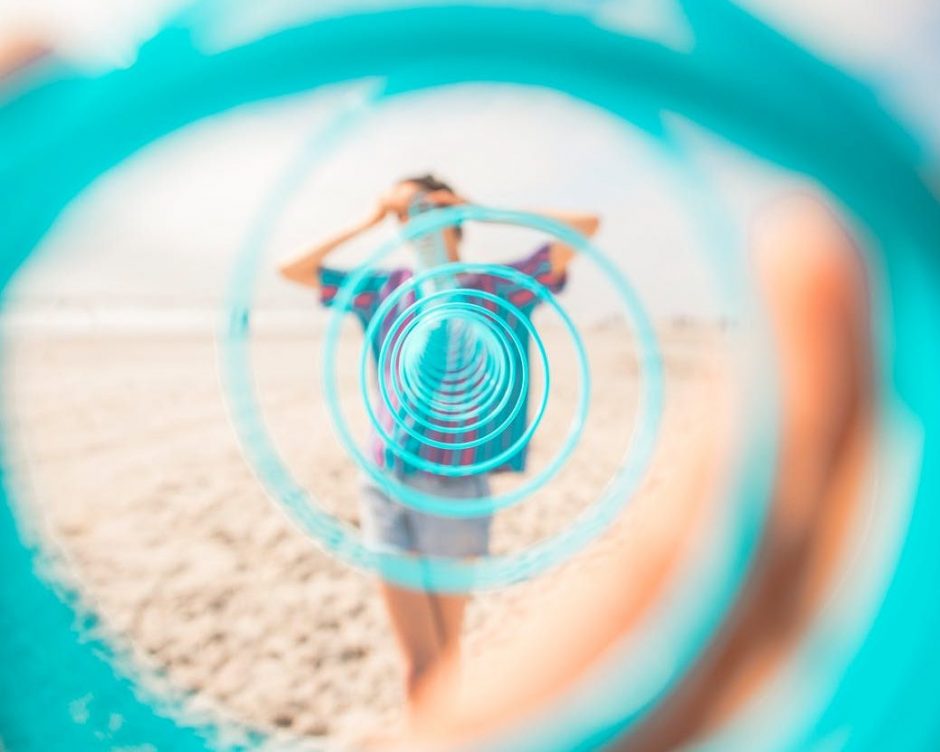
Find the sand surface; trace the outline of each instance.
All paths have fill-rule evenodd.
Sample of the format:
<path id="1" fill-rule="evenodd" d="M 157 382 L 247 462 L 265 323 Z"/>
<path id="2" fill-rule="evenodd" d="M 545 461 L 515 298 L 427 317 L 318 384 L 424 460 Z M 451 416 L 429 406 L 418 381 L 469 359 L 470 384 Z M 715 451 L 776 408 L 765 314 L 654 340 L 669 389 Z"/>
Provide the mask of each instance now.
<path id="1" fill-rule="evenodd" d="M 267 495 L 243 456 L 220 387 L 217 346 L 211 337 L 145 335 L 9 336 L 5 399 L 16 489 L 23 517 L 55 554 L 52 571 L 72 584 L 101 619 L 101 627 L 155 692 L 182 694 L 186 710 L 268 731 L 344 745 L 400 719 L 401 695 L 397 654 L 371 576 L 327 555 Z M 559 532 L 597 497 L 621 464 L 630 439 L 644 372 L 631 339 L 615 327 L 599 327 L 585 335 L 592 375 L 591 410 L 577 449 L 563 471 L 534 498 L 496 517 L 492 548 L 499 553 L 515 552 Z M 257 394 L 271 437 L 291 471 L 325 508 L 355 526 L 359 473 L 336 438 L 322 399 L 319 337 L 269 334 L 255 339 L 251 351 Z M 655 507 L 658 490 L 674 468 L 670 460 L 692 431 L 709 421 L 710 368 L 721 336 L 700 327 L 661 332 L 666 362 L 666 404 L 655 457 L 627 511 L 608 536 L 630 534 L 632 510 Z M 591 562 L 603 561 L 603 540 L 565 565 L 525 583 L 474 596 L 467 615 L 466 661 L 497 627 L 509 624 L 532 592 L 546 592 L 564 577 L 587 576 Z M 564 438 L 578 388 L 575 358 L 556 354 L 551 405 L 531 450 L 530 467 L 542 467 Z M 344 354 L 340 377 L 343 397 L 355 403 L 354 368 Z M 507 476 L 496 481 L 501 490 L 526 480 Z M 353 430 L 362 432 L 362 415 L 350 415 Z M 551 346 L 565 347 L 558 332 L 549 335 Z M 352 335 L 344 345 L 352 353 L 359 344 Z"/>

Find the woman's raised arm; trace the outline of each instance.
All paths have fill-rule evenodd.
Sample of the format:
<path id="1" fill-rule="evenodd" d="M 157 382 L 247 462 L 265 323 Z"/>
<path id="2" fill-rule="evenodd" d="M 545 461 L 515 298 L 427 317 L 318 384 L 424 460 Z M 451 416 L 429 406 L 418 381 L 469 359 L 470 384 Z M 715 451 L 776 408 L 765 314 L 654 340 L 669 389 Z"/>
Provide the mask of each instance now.
<path id="1" fill-rule="evenodd" d="M 337 248 L 363 232 L 379 224 L 384 218 L 388 210 L 385 202 L 380 202 L 376 209 L 367 217 L 346 230 L 307 250 L 299 256 L 284 262 L 279 266 L 279 273 L 288 280 L 296 283 L 315 288 L 320 287 L 319 271 L 324 258 Z"/>

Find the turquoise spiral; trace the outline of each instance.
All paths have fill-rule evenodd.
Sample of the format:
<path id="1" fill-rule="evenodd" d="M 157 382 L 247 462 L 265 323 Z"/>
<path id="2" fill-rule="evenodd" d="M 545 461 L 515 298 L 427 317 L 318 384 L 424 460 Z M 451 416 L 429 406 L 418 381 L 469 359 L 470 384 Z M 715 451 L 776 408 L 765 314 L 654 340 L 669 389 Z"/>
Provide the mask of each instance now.
<path id="1" fill-rule="evenodd" d="M 814 683 L 801 698 L 808 709 L 799 717 L 780 715 L 730 749 L 930 749 L 937 739 L 940 654 L 935 650 L 940 614 L 935 585 L 940 577 L 937 439 L 940 409 L 936 384 L 940 207 L 923 174 L 923 160 L 914 143 L 864 86 L 727 0 L 676 2 L 695 42 L 686 49 L 595 21 L 595 2 L 565 3 L 565 10 L 471 2 L 453 7 L 383 8 L 344 17 L 294 21 L 279 33 L 244 37 L 231 46 L 199 47 L 209 36 L 194 15 L 155 35 L 128 68 L 93 76 L 52 62 L 36 79 L 5 88 L 0 120 L 1 282 L 6 283 L 71 202 L 102 174 L 173 130 L 237 106 L 363 77 L 382 76 L 387 96 L 465 81 L 490 81 L 550 87 L 589 102 L 665 142 L 669 116 L 683 117 L 746 151 L 818 181 L 875 240 L 871 247 L 890 306 L 879 310 L 881 334 L 891 345 L 879 350 L 882 380 L 919 431 L 911 482 L 897 493 L 896 554 L 878 580 L 864 583 L 878 605 L 875 615 L 854 621 L 857 641 L 831 641 L 812 654 Z M 132 668 L 115 660 L 113 646 L 77 622 L 78 605 L 44 577 L 37 543 L 25 535 L 12 503 L 0 504 L 0 601 L 4 638 L 0 643 L 0 734 L 11 749 L 86 750 L 151 747 L 190 751 L 219 748 L 218 729 L 189 726 L 179 706 L 147 695 Z M 742 477 L 731 492 L 739 510 L 714 570 L 693 583 L 706 606 L 665 610 L 654 626 L 668 634 L 671 660 L 639 665 L 612 649 L 603 670 L 583 679 L 581 696 L 532 716 L 486 745 L 488 749 L 536 750 L 599 749 L 628 734 L 691 670 L 745 583 L 761 529 L 774 448 L 756 440 L 742 460 Z M 426 574 L 413 559 L 380 556 L 363 548 L 334 518 L 315 507 L 280 462 L 253 401 L 243 328 L 232 323 L 219 347 L 235 425 L 259 476 L 304 529 L 344 559 L 381 570 L 398 583 L 418 582 Z M 453 561 L 434 566 L 431 587 L 449 590 L 498 585 L 528 577 L 588 543 L 616 514 L 639 482 L 642 461 L 618 475 L 589 525 L 565 531 L 563 539 L 511 558 L 495 557 L 472 567 Z M 501 356 L 481 329 L 440 334 L 427 358 L 459 357 L 469 371 L 426 365 L 416 339 L 401 363 L 405 394 L 445 376 L 472 387 L 471 368 L 499 370 Z M 232 293 L 231 322 L 243 321 L 266 227 L 261 219 Z M 87 692 L 95 695 L 86 723 L 76 724 L 69 705 Z M 236 5 L 201 3 L 211 28 L 211 4 L 237 12 Z M 645 433 L 636 447 L 642 460 L 652 437 Z M 447 390 L 441 390 L 439 410 L 447 413 Z M 118 729 L 108 723 L 116 712 L 123 721 Z M 12 493 L 4 476 L 4 502 Z"/>
<path id="2" fill-rule="evenodd" d="M 473 476 L 499 466 L 523 450 L 543 417 L 549 394 L 549 361 L 538 332 L 525 314 L 502 297 L 484 291 L 457 287 L 422 296 L 419 291 L 423 284 L 446 276 L 457 279 L 449 265 L 422 273 L 387 299 L 369 327 L 366 338 L 369 342 L 386 321 L 394 316 L 377 354 L 377 376 L 382 405 L 395 422 L 391 428 L 383 424 L 365 386 L 367 371 L 367 348 L 359 361 L 362 392 L 372 425 L 393 453 L 416 470 L 448 476 Z M 413 442 L 443 450 L 472 449 L 500 439 L 523 409 L 531 382 L 526 346 L 506 320 L 515 319 L 525 327 L 538 350 L 544 380 L 535 415 L 528 420 L 525 431 L 494 457 L 456 465 L 428 459 L 408 447 Z M 542 296 L 551 294 L 536 282 L 531 286 Z M 489 274 L 502 274 L 502 267 L 485 267 Z M 446 442 L 432 437 L 434 432 L 451 436 Z"/>
<path id="3" fill-rule="evenodd" d="M 397 238 L 380 247 L 338 290 L 323 352 L 325 396 L 341 441 L 363 472 L 398 501 L 423 512 L 450 517 L 484 516 L 527 499 L 558 473 L 577 446 L 590 406 L 590 371 L 584 346 L 574 321 L 545 286 L 511 266 L 457 262 L 432 265 L 395 289 L 381 304 L 368 323 L 359 362 L 359 389 L 371 426 L 394 461 L 378 465 L 348 425 L 338 387 L 336 371 L 342 316 L 362 290 L 371 270 L 401 244 L 439 232 L 442 228 L 473 220 L 517 225 L 550 233 L 597 260 L 599 253 L 578 233 L 553 220 L 525 213 L 467 205 L 431 211 L 413 219 Z M 441 498 L 406 485 L 395 470 L 424 472 L 451 477 L 478 475 L 499 468 L 523 451 L 536 433 L 548 404 L 551 385 L 550 359 L 541 336 L 524 311 L 507 297 L 468 285 L 484 276 L 507 284 L 509 289 L 546 305 L 562 323 L 577 356 L 579 383 L 573 416 L 555 457 L 515 488 L 489 497 L 466 499 Z M 651 354 L 656 351 L 654 334 L 625 279 L 603 261 L 606 271 L 625 300 L 625 311 Z M 527 347 L 510 323 L 516 323 L 531 342 L 542 380 L 532 415 L 520 416 L 533 382 Z M 655 435 L 659 416 L 656 396 L 641 431 Z M 370 396 L 370 360 L 374 357 L 378 399 L 376 404 Z M 500 448 L 475 454 L 467 462 L 456 453 L 488 446 Z M 525 417 L 524 428 L 516 436 L 507 432 L 520 417 Z M 651 395 L 658 395 L 658 372 L 653 368 Z M 449 452 L 447 462 L 435 458 L 433 449 Z"/>

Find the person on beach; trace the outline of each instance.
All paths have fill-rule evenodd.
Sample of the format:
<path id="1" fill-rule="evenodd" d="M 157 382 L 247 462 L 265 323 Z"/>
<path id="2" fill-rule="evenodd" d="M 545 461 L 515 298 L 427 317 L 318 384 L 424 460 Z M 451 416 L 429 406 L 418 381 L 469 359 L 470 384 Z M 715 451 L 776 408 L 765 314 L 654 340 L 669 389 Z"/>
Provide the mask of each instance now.
<path id="1" fill-rule="evenodd" d="M 364 538 L 369 545 L 426 556 L 466 559 L 488 555 L 491 517 L 466 518 L 441 517 L 417 511 L 395 499 L 370 478 L 362 487 L 360 515 Z M 453 661 L 459 653 L 461 628 L 467 599 L 466 595 L 412 590 L 384 580 L 379 585 L 405 665 L 405 686 L 409 709 L 415 705 L 426 677 L 443 659 Z M 290 281 L 317 289 L 322 303 L 331 307 L 351 272 L 324 265 L 326 257 L 358 235 L 378 226 L 390 215 L 403 225 L 421 211 L 468 203 L 446 183 L 429 174 L 400 181 L 381 197 L 373 210 L 362 221 L 280 266 L 280 273 Z M 432 497 L 460 499 L 483 498 L 490 496 L 487 472 L 450 476 L 427 471 L 428 466 L 469 466 L 494 456 L 497 450 L 487 442 L 470 448 L 448 449 L 417 441 L 412 454 L 428 462 L 423 469 L 401 459 L 401 452 L 377 435 L 373 439 L 371 457 L 377 467 L 405 486 Z M 568 267 L 576 252 L 560 241 L 548 241 L 508 267 L 527 275 L 555 294 L 565 287 Z M 385 271 L 369 271 L 359 283 L 348 308 L 366 329 L 385 300 L 416 275 L 413 269 L 403 268 Z M 483 272 L 454 274 L 454 283 L 462 290 L 477 290 L 509 300 L 527 318 L 539 303 L 539 297 L 523 293 L 501 274 Z M 429 255 L 421 238 L 412 243 L 418 270 L 462 261 L 463 228 L 457 224 L 435 233 L 439 252 Z M 591 214 L 544 212 L 540 215 L 560 222 L 589 237 L 596 233 L 600 218 Z M 522 472 L 525 468 L 525 446 L 489 472 Z M 506 429 L 500 445 L 525 431 L 527 414 L 523 408 Z M 517 321 L 509 321 L 526 350 L 529 332 Z M 374 328 L 376 341 L 390 335 L 383 324 Z M 449 441 L 456 443 L 462 438 L 460 433 L 451 433 Z M 375 355 L 382 342 L 368 342 Z M 528 395 L 521 392 L 513 397 L 526 400 Z"/>

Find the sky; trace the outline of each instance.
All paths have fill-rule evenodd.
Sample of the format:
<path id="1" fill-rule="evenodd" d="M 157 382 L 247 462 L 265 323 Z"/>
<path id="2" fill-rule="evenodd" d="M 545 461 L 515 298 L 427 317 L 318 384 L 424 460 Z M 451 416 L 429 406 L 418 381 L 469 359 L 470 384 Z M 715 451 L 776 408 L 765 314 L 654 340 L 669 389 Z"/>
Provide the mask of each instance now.
<path id="1" fill-rule="evenodd" d="M 278 308 L 308 307 L 310 296 L 279 281 L 273 272 L 276 262 L 351 224 L 369 212 L 380 192 L 399 177 L 433 171 L 477 203 L 518 210 L 591 210 L 604 218 L 597 246 L 613 260 L 654 316 L 724 316 L 730 308 L 722 266 L 695 213 L 703 211 L 683 188 L 683 169 L 660 154 L 655 144 L 596 109 L 554 92 L 505 86 L 468 85 L 430 94 L 413 95 L 380 108 L 366 109 L 338 146 L 307 172 L 280 206 L 257 276 L 257 305 Z M 302 154 L 305 144 L 338 110 L 362 99 L 362 87 L 335 87 L 329 90 L 240 108 L 169 135 L 102 177 L 67 210 L 13 287 L 16 299 L 34 301 L 80 301 L 97 305 L 218 306 L 236 263 L 265 203 Z M 940 100 L 935 81 L 940 72 L 940 5 L 930 0 L 895 0 L 891 4 L 848 0 L 746 0 L 743 5 L 873 85 L 882 100 L 936 154 L 940 154 Z M 158 28 L 161 16 L 182 6 L 181 0 L 32 0 L 28 5 L 0 0 L 0 29 L 22 28 L 48 37 L 66 56 L 92 69 L 130 63 L 135 44 Z M 708 138 L 691 124 L 675 123 L 700 158 L 735 223 L 796 181 Z M 683 43 L 681 16 L 666 0 L 635 0 L 629 3 L 596 3 L 609 23 Z M 589 259 L 578 259 L 567 296 L 569 308 L 590 318 L 605 318 L 618 310 L 614 289 Z M 520 230 L 474 226 L 468 228 L 464 256 L 473 261 L 511 260 L 530 250 L 540 239 Z M 353 265 L 395 231 L 391 222 L 336 254 L 334 263 Z M 274 24 L 298 4 L 274 0 L 261 6 Z M 403 252 L 388 263 L 408 263 Z M 329 12 L 328 2 L 316 5 L 318 12 Z"/>

